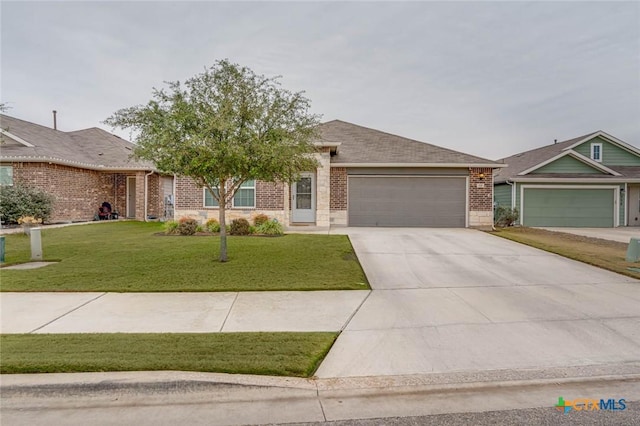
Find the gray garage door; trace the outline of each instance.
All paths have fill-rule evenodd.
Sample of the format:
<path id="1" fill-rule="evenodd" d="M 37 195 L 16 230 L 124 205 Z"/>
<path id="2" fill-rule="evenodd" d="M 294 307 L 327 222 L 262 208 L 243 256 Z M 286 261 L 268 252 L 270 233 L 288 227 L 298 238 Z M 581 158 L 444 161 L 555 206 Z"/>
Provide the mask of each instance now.
<path id="1" fill-rule="evenodd" d="M 466 227 L 466 179 L 458 177 L 369 176 L 348 176 L 348 226 L 367 226 L 448 227 Z"/>
<path id="2" fill-rule="evenodd" d="M 559 189 L 537 188 L 524 188 L 523 223 L 526 226 L 582 227 L 614 227 L 614 191 L 610 189 Z"/>

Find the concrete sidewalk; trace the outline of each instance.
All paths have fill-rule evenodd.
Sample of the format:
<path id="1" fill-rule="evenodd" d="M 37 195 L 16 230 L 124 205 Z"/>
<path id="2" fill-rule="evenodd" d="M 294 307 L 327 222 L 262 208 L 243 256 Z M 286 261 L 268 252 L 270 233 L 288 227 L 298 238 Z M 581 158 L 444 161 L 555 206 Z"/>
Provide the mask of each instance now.
<path id="1" fill-rule="evenodd" d="M 247 292 L 187 293 L 0 293 L 0 330 L 2 334 L 17 333 L 190 333 L 262 331 L 340 331 L 369 294 L 368 291 Z"/>

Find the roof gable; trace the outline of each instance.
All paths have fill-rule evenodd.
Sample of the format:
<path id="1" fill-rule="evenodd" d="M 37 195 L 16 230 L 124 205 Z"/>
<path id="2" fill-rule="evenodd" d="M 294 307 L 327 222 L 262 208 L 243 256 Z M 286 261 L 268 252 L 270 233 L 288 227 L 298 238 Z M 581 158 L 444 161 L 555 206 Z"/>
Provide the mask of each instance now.
<path id="1" fill-rule="evenodd" d="M 601 154 L 602 164 L 614 166 L 640 166 L 640 151 L 635 148 L 625 143 L 621 144 L 602 135 L 596 135 L 581 143 L 574 146 L 572 150 L 581 154 L 587 157 L 591 157 L 591 148 L 592 144 L 602 144 L 602 149 Z"/>
<path id="2" fill-rule="evenodd" d="M 602 131 L 597 131 L 576 138 L 548 145 L 513 155 L 499 160 L 508 166 L 498 170 L 494 175 L 494 182 L 500 183 L 521 176 L 528 174 L 570 153 L 575 158 L 598 169 L 603 171 L 610 176 L 622 176 L 617 171 L 622 170 L 619 166 L 609 163 L 605 157 L 603 163 L 598 163 L 590 159 L 590 141 L 605 138 L 607 142 L 613 143 L 617 147 L 626 151 L 640 154 L 640 150 Z M 621 166 L 635 166 L 640 164 L 635 162 L 631 164 L 627 163 L 619 165 Z M 630 171 L 628 167 L 623 172 L 626 177 Z M 581 149 L 581 153 L 572 148 Z M 588 151 L 584 151 L 583 147 L 587 147 Z"/>
<path id="3" fill-rule="evenodd" d="M 622 148 L 634 153 L 640 157 L 640 150 L 637 148 L 603 131 L 599 130 L 583 137 L 583 139 L 579 138 L 572 140 L 574 142 L 564 149 L 571 149 L 575 150 L 575 148 L 595 138 L 604 139 Z"/>
<path id="4" fill-rule="evenodd" d="M 446 166 L 451 167 L 501 167 L 502 165 L 490 160 L 463 153 L 449 149 L 376 130 L 338 120 L 334 120 L 319 125 L 320 135 L 318 143 L 325 144 L 330 143 L 339 144 L 336 155 L 332 156 L 331 163 L 336 166 L 360 167 L 364 166 L 371 167 L 391 166 L 400 167 L 442 167 Z"/>
<path id="5" fill-rule="evenodd" d="M 566 154 L 562 154 L 558 157 L 550 161 L 543 165 L 539 165 L 534 169 L 526 173 L 521 171 L 520 175 L 531 174 L 561 173 L 576 174 L 584 173 L 587 174 L 610 174 L 601 168 L 580 159 L 567 150 Z"/>

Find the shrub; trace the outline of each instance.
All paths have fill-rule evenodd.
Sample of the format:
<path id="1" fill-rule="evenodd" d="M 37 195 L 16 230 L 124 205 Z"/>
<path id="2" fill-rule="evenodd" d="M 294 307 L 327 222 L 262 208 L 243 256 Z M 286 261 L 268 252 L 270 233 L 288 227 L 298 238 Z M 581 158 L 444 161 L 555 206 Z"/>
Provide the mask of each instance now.
<path id="1" fill-rule="evenodd" d="M 177 234 L 178 232 L 178 228 L 179 224 L 177 221 L 171 220 L 164 223 L 163 226 L 165 234 L 170 234 L 168 235 Z"/>
<path id="2" fill-rule="evenodd" d="M 178 233 L 181 235 L 193 235 L 197 232 L 198 223 L 195 219 L 189 218 L 180 218 L 178 226 Z"/>
<path id="3" fill-rule="evenodd" d="M 51 215 L 54 200 L 52 196 L 39 189 L 25 186 L 16 185 L 0 187 L 0 221 L 7 223 L 17 223 L 20 218 L 30 216 L 43 222 L 47 221 Z"/>
<path id="4" fill-rule="evenodd" d="M 517 208 L 512 208 L 504 206 L 498 206 L 494 213 L 494 225 L 501 227 L 506 227 L 511 226 L 517 221 L 519 217 L 519 213 Z"/>
<path id="5" fill-rule="evenodd" d="M 274 219 L 263 223 L 263 224 L 257 227 L 257 232 L 261 234 L 268 235 L 283 235 L 283 227 L 278 221 Z"/>
<path id="6" fill-rule="evenodd" d="M 257 214 L 253 219 L 254 226 L 257 228 L 258 227 L 264 223 L 269 221 L 269 217 L 267 215 L 263 214 Z"/>
<path id="7" fill-rule="evenodd" d="M 212 218 L 208 220 L 207 221 L 205 225 L 206 228 L 209 232 L 216 233 L 220 232 L 220 226 L 219 221 L 213 218 Z"/>
<path id="8" fill-rule="evenodd" d="M 230 235 L 250 235 L 250 224 L 246 219 L 242 218 L 237 218 L 232 221 L 230 227 Z"/>
<path id="9" fill-rule="evenodd" d="M 200 233 L 205 232 L 205 226 L 199 223 L 198 223 L 196 227 L 196 233 Z"/>

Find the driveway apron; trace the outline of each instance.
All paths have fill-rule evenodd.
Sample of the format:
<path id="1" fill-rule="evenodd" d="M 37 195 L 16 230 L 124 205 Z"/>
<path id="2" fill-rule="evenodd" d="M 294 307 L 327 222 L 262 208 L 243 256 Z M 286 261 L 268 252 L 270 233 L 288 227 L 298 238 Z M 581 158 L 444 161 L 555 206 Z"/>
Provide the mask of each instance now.
<path id="1" fill-rule="evenodd" d="M 640 360 L 640 281 L 493 236 L 476 230 L 460 229 L 347 228 L 340 231 L 348 234 L 370 282 L 373 291 L 350 321 L 317 372 L 318 377 L 343 377 L 418 374 L 507 369 L 537 369 L 604 364 L 614 364 Z"/>

